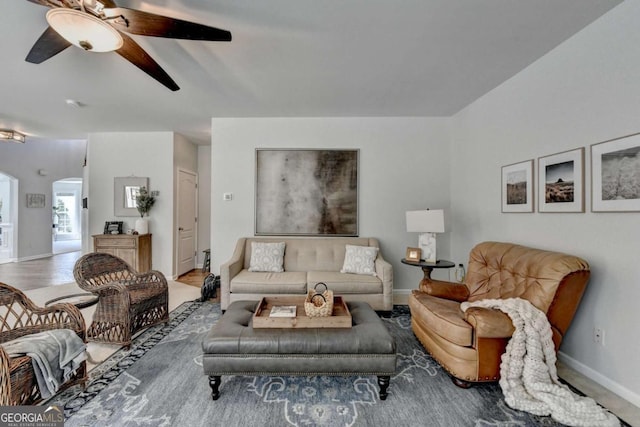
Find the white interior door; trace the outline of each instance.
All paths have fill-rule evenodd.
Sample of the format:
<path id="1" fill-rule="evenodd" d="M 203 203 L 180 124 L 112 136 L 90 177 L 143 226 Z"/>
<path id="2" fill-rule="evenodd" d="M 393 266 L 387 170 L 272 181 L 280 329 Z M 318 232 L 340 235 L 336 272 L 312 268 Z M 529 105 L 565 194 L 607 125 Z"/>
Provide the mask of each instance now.
<path id="1" fill-rule="evenodd" d="M 196 267 L 196 235 L 197 189 L 197 175 L 191 172 L 179 169 L 177 191 L 178 216 L 177 220 L 178 228 L 177 232 L 178 237 L 177 272 L 178 276 L 190 271 Z"/>

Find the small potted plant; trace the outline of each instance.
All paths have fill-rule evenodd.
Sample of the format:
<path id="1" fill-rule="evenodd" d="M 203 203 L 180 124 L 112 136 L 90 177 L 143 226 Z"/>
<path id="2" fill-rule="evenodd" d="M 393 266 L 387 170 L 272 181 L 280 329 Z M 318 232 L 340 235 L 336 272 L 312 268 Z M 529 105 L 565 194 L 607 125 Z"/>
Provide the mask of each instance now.
<path id="1" fill-rule="evenodd" d="M 135 230 L 140 234 L 148 234 L 148 221 L 145 217 L 149 212 L 156 202 L 156 198 L 150 194 L 145 186 L 141 186 L 136 199 L 136 205 L 137 209 L 140 214 L 141 218 L 136 221 L 135 226 Z"/>

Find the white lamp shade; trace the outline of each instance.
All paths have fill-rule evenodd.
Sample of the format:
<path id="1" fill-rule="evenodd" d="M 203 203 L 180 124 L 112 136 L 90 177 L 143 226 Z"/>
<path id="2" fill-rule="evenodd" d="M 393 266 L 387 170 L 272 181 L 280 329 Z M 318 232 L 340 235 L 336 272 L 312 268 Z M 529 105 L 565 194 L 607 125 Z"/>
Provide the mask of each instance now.
<path id="1" fill-rule="evenodd" d="M 442 233 L 445 231 L 444 222 L 444 210 L 428 210 L 406 211 L 406 220 L 407 232 L 416 232 L 423 233 L 427 232 L 438 233 Z"/>
<path id="2" fill-rule="evenodd" d="M 46 17 L 48 23 L 57 33 L 69 42 L 78 47 L 95 52 L 107 52 L 119 49 L 123 44 L 123 40 L 118 31 L 98 18 L 88 13 L 72 9 L 62 8 L 48 10 Z"/>

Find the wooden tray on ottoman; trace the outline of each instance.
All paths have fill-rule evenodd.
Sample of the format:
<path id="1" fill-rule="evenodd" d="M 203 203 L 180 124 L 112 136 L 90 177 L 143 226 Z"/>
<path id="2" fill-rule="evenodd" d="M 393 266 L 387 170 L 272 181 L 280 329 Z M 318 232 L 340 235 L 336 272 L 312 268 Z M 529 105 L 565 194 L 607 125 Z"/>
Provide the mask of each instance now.
<path id="1" fill-rule="evenodd" d="M 352 328 L 352 317 L 344 300 L 341 296 L 334 296 L 333 316 L 321 317 L 307 317 L 305 312 L 304 305 L 305 297 L 295 297 L 276 296 L 272 297 L 264 297 L 261 299 L 257 309 L 253 316 L 253 328 Z M 296 313 L 296 317 L 270 317 L 271 308 L 275 306 L 290 306 L 294 304 L 297 308 Z"/>

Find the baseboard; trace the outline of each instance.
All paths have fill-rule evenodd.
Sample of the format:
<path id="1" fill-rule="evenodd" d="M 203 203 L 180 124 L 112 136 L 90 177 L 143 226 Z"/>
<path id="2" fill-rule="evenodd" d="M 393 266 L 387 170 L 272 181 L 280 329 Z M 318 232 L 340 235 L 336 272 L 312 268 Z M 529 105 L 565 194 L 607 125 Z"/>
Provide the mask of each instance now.
<path id="1" fill-rule="evenodd" d="M 30 261 L 33 260 L 51 257 L 51 256 L 55 255 L 52 253 L 48 253 L 46 254 L 35 255 L 31 256 L 18 258 L 16 262 Z"/>
<path id="2" fill-rule="evenodd" d="M 411 293 L 412 289 L 394 289 L 393 292 L 393 304 L 396 305 L 407 305 L 408 303 L 408 298 Z"/>
<path id="3" fill-rule="evenodd" d="M 562 352 L 558 352 L 558 358 L 562 363 L 609 390 L 634 405 L 640 408 L 640 395 L 630 390 L 580 362 L 574 359 Z"/>

